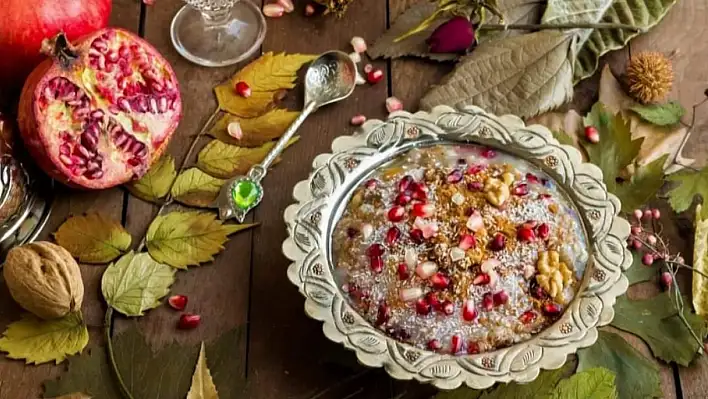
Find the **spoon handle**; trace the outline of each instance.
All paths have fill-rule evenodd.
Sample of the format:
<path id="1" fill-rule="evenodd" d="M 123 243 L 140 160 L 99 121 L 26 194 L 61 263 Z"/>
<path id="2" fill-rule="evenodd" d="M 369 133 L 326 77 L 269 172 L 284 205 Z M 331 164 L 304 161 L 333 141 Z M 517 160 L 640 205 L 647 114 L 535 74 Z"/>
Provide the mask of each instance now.
<path id="1" fill-rule="evenodd" d="M 309 115 L 311 113 L 315 110 L 317 103 L 314 101 L 310 101 L 304 108 L 298 118 L 294 121 L 269 152 L 260 164 L 255 166 L 260 166 L 261 170 L 267 171 L 275 159 L 280 155 L 287 145 L 288 141 L 292 138 L 298 129 Z"/>

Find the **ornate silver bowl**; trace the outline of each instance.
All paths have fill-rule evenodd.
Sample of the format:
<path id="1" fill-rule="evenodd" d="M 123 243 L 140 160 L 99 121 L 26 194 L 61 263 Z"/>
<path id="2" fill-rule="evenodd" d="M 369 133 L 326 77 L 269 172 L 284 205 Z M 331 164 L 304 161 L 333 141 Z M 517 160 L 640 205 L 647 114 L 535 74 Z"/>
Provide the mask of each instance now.
<path id="1" fill-rule="evenodd" d="M 289 236 L 283 244 L 283 252 L 293 262 L 288 269 L 288 277 L 306 298 L 305 311 L 311 317 L 323 322 L 323 331 L 328 338 L 354 351 L 360 363 L 373 367 L 384 367 L 391 376 L 400 379 L 415 379 L 445 389 L 452 389 L 464 384 L 477 389 L 486 388 L 498 382 L 527 382 L 536 378 L 541 369 L 555 369 L 563 365 L 568 355 L 593 344 L 597 338 L 597 328 L 609 323 L 614 315 L 613 307 L 616 297 L 625 293 L 629 283 L 623 273 L 632 264 L 632 257 L 625 244 L 630 232 L 629 222 L 617 216 L 621 208 L 619 200 L 605 189 L 600 168 L 582 161 L 580 151 L 570 146 L 560 145 L 547 128 L 539 125 L 527 126 L 517 117 L 509 115 L 497 117 L 475 107 L 460 108 L 437 107 L 430 113 L 395 112 L 387 121 L 370 120 L 356 135 L 338 137 L 332 144 L 333 154 L 322 154 L 315 158 L 311 177 L 296 184 L 294 190 L 295 204 L 288 207 L 284 214 Z M 331 234 L 352 192 L 369 173 L 412 148 L 445 143 L 476 143 L 500 149 L 532 163 L 546 172 L 567 192 L 579 213 L 588 236 L 590 257 L 577 294 L 558 321 L 528 340 L 509 347 L 475 355 L 456 356 L 426 351 L 395 340 L 369 324 L 352 308 L 334 278 Z"/>

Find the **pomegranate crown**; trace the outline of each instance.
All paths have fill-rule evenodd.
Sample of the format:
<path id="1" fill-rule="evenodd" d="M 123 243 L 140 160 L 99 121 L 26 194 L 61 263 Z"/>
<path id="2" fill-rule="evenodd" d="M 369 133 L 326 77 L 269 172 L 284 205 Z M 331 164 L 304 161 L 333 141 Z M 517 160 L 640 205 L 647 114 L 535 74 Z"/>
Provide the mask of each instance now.
<path id="1" fill-rule="evenodd" d="M 42 42 L 40 52 L 57 60 L 64 68 L 68 68 L 78 59 L 78 55 L 75 49 L 66 36 L 64 32 L 60 32 L 52 38 L 45 38 Z"/>

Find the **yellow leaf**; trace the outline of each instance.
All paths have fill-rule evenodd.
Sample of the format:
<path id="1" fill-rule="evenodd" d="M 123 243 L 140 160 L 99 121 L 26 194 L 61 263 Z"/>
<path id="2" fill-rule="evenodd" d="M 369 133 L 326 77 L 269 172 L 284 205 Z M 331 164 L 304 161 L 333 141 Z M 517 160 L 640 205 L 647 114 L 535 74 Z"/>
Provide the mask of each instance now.
<path id="1" fill-rule="evenodd" d="M 197 167 L 207 173 L 218 178 L 228 179 L 232 177 L 245 174 L 253 165 L 261 162 L 266 155 L 274 146 L 275 142 L 269 142 L 258 148 L 245 148 L 226 144 L 218 140 L 213 140 L 202 149 L 198 155 L 197 160 Z M 293 144 L 300 138 L 297 136 L 288 141 L 287 147 Z"/>
<path id="2" fill-rule="evenodd" d="M 158 262 L 167 264 L 175 268 L 184 269 L 191 265 L 197 266 L 203 262 L 213 261 L 215 255 L 224 249 L 223 245 L 229 235 L 236 232 L 256 226 L 258 224 L 244 224 L 240 225 L 224 224 L 212 213 L 196 211 L 186 212 L 175 211 L 155 218 L 148 229 L 146 237 L 149 254 Z"/>
<path id="3" fill-rule="evenodd" d="M 693 266 L 696 272 L 693 273 L 692 289 L 693 303 L 696 313 L 704 318 L 708 318 L 708 279 L 703 275 L 708 275 L 708 219 L 702 219 L 701 212 L 702 205 L 698 204 L 696 210 L 693 262 Z"/>
<path id="4" fill-rule="evenodd" d="M 0 351 L 7 352 L 7 357 L 13 359 L 24 359 L 27 364 L 38 364 L 53 361 L 57 364 L 61 363 L 68 356 L 78 353 L 87 345 L 89 337 L 88 331 L 80 313 L 76 312 L 59 319 L 43 320 L 29 313 L 23 314 L 21 320 L 10 324 L 0 340 Z"/>
<path id="5" fill-rule="evenodd" d="M 156 202 L 167 195 L 169 188 L 176 176 L 174 160 L 168 153 L 160 159 L 156 164 L 154 164 L 142 178 L 138 180 L 125 185 L 126 189 L 139 198 L 151 202 Z"/>
<path id="6" fill-rule="evenodd" d="M 240 118 L 230 114 L 226 114 L 215 123 L 212 129 L 209 133 L 212 137 L 216 138 L 225 143 L 245 147 L 257 147 L 280 137 L 301 113 L 284 109 L 275 109 L 263 115 L 253 118 Z M 234 121 L 240 124 L 243 135 L 241 139 L 237 139 L 230 136 L 227 131 L 228 125 Z"/>
<path id="7" fill-rule="evenodd" d="M 571 110 L 567 112 L 549 112 L 527 119 L 526 123 L 527 125 L 538 124 L 543 125 L 553 132 L 564 132 L 572 141 L 574 146 L 579 149 L 581 148 L 579 140 L 583 137 L 583 117 L 574 110 Z M 586 154 L 581 150 L 581 153 L 584 160 L 588 160 Z"/>
<path id="8" fill-rule="evenodd" d="M 179 175 L 172 189 L 172 195 L 175 200 L 185 205 L 201 207 L 208 207 L 217 197 L 221 188 L 226 181 L 212 177 L 196 168 L 190 168 Z"/>
<path id="9" fill-rule="evenodd" d="M 204 343 L 202 342 L 198 360 L 192 379 L 192 383 L 186 399 L 218 399 L 218 393 L 207 365 Z"/>
<path id="10" fill-rule="evenodd" d="M 81 262 L 98 264 L 110 262 L 130 248 L 132 237 L 118 222 L 110 220 L 98 213 L 90 213 L 85 215 L 71 217 L 60 226 L 54 236 L 58 244 L 66 249 Z"/>
<path id="11" fill-rule="evenodd" d="M 274 99 L 278 90 L 294 88 L 297 75 L 297 71 L 306 63 L 314 59 L 316 55 L 294 54 L 274 54 L 270 52 L 263 55 L 242 69 L 228 81 L 215 87 L 215 91 L 220 109 L 240 117 L 249 118 L 263 114 L 274 106 Z M 234 84 L 240 81 L 244 81 L 249 85 L 252 91 L 252 96 L 245 98 L 234 92 Z"/>

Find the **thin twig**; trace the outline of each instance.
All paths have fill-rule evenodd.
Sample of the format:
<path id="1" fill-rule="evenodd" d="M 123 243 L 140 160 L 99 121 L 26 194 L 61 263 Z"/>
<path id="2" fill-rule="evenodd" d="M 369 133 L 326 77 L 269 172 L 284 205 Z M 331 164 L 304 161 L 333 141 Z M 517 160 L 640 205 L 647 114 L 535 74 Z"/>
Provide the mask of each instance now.
<path id="1" fill-rule="evenodd" d="M 676 152 L 674 153 L 672 162 L 669 164 L 671 165 L 675 164 L 685 168 L 689 168 L 695 171 L 699 171 L 696 169 L 682 164 L 677 160 L 681 155 L 684 148 L 695 126 L 696 122 L 697 108 L 699 107 L 708 101 L 708 97 L 705 97 L 703 100 L 696 103 L 692 106 L 692 117 L 690 125 L 686 125 L 682 122 L 681 122 L 687 129 Z"/>
<path id="2" fill-rule="evenodd" d="M 133 399 L 133 397 L 122 378 L 122 377 L 117 365 L 113 348 L 111 334 L 111 329 L 113 317 L 113 308 L 109 305 L 105 314 L 105 336 L 107 343 L 107 351 L 111 367 L 116 378 L 123 397 L 127 399 Z"/>
<path id="3" fill-rule="evenodd" d="M 562 24 L 483 24 L 479 26 L 477 30 L 538 30 L 561 29 L 619 29 L 642 33 L 646 31 L 646 29 L 628 24 L 608 23 L 566 23 Z"/>

